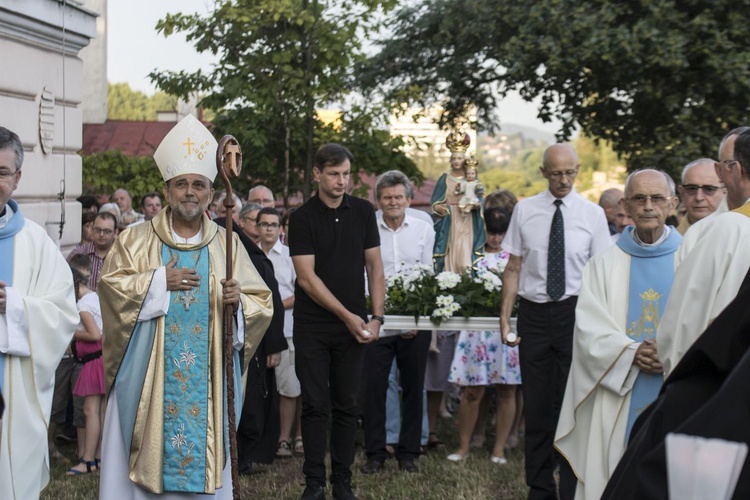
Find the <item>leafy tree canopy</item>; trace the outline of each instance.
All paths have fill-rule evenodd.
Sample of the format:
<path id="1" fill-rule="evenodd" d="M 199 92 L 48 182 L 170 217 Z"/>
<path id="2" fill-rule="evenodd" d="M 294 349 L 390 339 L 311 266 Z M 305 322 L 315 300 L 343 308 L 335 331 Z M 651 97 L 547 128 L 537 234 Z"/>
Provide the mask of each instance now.
<path id="1" fill-rule="evenodd" d="M 108 119 L 113 120 L 122 120 L 151 121 L 156 120 L 158 111 L 175 111 L 177 104 L 177 97 L 161 91 L 149 96 L 139 91 L 132 90 L 128 83 L 109 83 L 107 99 Z"/>
<path id="2" fill-rule="evenodd" d="M 394 8 L 396 0 L 232 0 L 217 2 L 216 10 L 206 15 L 173 14 L 160 21 L 156 28 L 165 35 L 182 32 L 199 52 L 210 52 L 218 56 L 218 61 L 212 68 L 191 73 L 163 71 L 150 74 L 157 87 L 181 97 L 198 91 L 203 97 L 201 105 L 216 111 L 215 129 L 217 135 L 232 133 L 243 147 L 244 179 L 239 184 L 238 190 L 260 181 L 285 194 L 301 188 L 307 197 L 311 188 L 312 153 L 326 140 L 339 140 L 352 148 L 359 168 L 375 173 L 397 165 L 413 176 L 419 175 L 414 164 L 396 149 L 396 144 L 380 130 L 384 111 L 370 105 L 357 107 L 340 103 L 349 102 L 349 89 L 353 88 L 352 67 L 364 61 L 360 41 L 379 28 L 378 12 Z M 327 130 L 314 112 L 329 105 L 345 108 L 338 131 Z"/>
<path id="3" fill-rule="evenodd" d="M 551 0 L 547 1 L 469 0 L 425 0 L 401 7 L 392 21 L 390 36 L 382 41 L 382 51 L 360 68 L 361 82 L 368 88 L 382 88 L 393 103 L 441 104 L 445 110 L 441 124 L 450 125 L 472 105 L 478 106 L 480 125 L 492 130 L 497 122 L 495 111 L 498 101 L 511 90 L 517 90 L 526 99 L 541 98 L 538 115 L 544 122 L 554 117 L 563 122 L 557 138 L 568 139 L 577 127 L 587 136 L 609 140 L 615 152 L 627 161 L 629 167 L 655 166 L 675 173 L 692 158 L 715 155 L 721 136 L 730 129 L 746 122 L 750 101 L 750 53 L 745 49 L 750 30 L 745 13 L 748 1 L 732 2 L 725 0 L 654 0 L 644 1 L 614 0 Z"/>
<path id="4" fill-rule="evenodd" d="M 161 188 L 164 184 L 161 174 L 152 156 L 140 157 L 132 157 L 124 155 L 121 151 L 108 151 L 86 155 L 82 155 L 83 164 L 82 173 L 83 192 L 94 194 L 112 194 L 117 188 L 124 188 L 128 190 L 133 199 L 134 206 L 138 209 L 141 197 L 147 193 L 153 191 L 161 192 Z"/>

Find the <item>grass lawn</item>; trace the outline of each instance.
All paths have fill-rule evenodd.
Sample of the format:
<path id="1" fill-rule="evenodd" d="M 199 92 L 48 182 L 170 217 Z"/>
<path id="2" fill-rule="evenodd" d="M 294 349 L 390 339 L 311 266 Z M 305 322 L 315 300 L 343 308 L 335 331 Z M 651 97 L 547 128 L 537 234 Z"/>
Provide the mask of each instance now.
<path id="1" fill-rule="evenodd" d="M 448 452 L 436 451 L 423 456 L 418 462 L 421 471 L 415 475 L 400 472 L 395 459 L 389 459 L 383 472 L 372 475 L 362 475 L 358 468 L 366 461 L 363 450 L 358 448 L 353 471 L 353 484 L 355 492 L 361 500 L 421 499 L 449 500 L 478 499 L 524 499 L 527 493 L 523 471 L 523 453 L 518 448 L 508 454 L 509 463 L 501 467 L 489 461 L 490 452 L 486 450 L 473 450 L 473 454 L 464 462 L 454 463 L 447 461 L 445 457 L 457 444 L 456 420 L 452 419 L 440 419 L 439 433 L 448 446 Z M 243 498 L 254 499 L 298 499 L 304 488 L 301 457 L 285 460 L 278 460 L 267 466 L 256 466 L 257 472 L 250 476 L 241 476 Z M 82 477 L 66 477 L 64 473 L 70 465 L 64 465 L 53 461 L 50 484 L 40 497 L 44 500 L 85 500 L 98 498 L 98 472 Z M 73 444 L 58 442 L 59 450 L 74 460 L 75 448 Z M 117 500 L 117 492 L 112 492 L 102 498 Z M 330 489 L 326 497 L 331 498 Z M 493 440 L 488 435 L 488 443 Z M 363 441 L 360 432 L 359 441 Z"/>

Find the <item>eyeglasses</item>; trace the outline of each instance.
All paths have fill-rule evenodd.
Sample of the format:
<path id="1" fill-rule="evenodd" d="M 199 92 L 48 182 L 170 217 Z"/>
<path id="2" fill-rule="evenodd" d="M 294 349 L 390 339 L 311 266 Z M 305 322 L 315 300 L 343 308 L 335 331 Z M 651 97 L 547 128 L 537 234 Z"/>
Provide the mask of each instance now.
<path id="1" fill-rule="evenodd" d="M 243 220 L 253 223 L 256 223 L 257 219 L 256 218 L 246 217 L 242 217 Z"/>
<path id="2" fill-rule="evenodd" d="M 711 196 L 715 194 L 718 190 L 723 188 L 723 186 L 705 185 L 699 185 L 689 184 L 687 185 L 681 185 L 682 189 L 689 195 L 695 195 L 699 189 L 702 190 L 705 195 Z"/>
<path id="3" fill-rule="evenodd" d="M 96 234 L 106 235 L 110 235 L 114 233 L 114 230 L 110 229 L 100 228 L 95 227 L 91 230 Z"/>
<path id="4" fill-rule="evenodd" d="M 653 205 L 661 206 L 665 205 L 669 202 L 675 198 L 671 196 L 668 197 L 661 195 L 635 195 L 627 199 L 627 201 L 639 206 L 646 206 L 647 201 L 651 201 Z"/>
<path id="5" fill-rule="evenodd" d="M 558 180 L 565 176 L 571 179 L 575 178 L 579 170 L 568 170 L 566 171 L 561 171 L 551 172 L 547 171 L 547 175 L 551 178 Z"/>
<path id="6" fill-rule="evenodd" d="M 20 171 L 18 170 L 12 171 L 8 170 L 0 170 L 0 180 L 6 180 L 13 176 L 14 176 Z"/>
<path id="7" fill-rule="evenodd" d="M 268 228 L 277 229 L 280 227 L 280 223 L 277 223 L 261 222 L 257 224 L 260 228 L 264 229 Z"/>

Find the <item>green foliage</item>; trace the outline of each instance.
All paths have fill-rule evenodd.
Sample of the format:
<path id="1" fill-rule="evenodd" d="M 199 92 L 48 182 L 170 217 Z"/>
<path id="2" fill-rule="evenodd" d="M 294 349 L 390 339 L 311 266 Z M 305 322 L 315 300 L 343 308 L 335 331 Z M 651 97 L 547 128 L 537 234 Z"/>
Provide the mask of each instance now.
<path id="1" fill-rule="evenodd" d="M 162 111 L 175 111 L 177 104 L 177 97 L 161 91 L 149 96 L 141 92 L 132 90 L 128 83 L 109 83 L 107 99 L 108 119 L 113 120 L 153 121 L 157 119 L 157 112 Z"/>
<path id="2" fill-rule="evenodd" d="M 738 125 L 747 124 L 747 111 L 750 107 L 750 53 L 745 49 L 750 27 L 739 4 L 725 0 L 657 0 L 642 2 L 619 0 L 566 0 L 512 2 L 491 0 L 424 0 L 403 6 L 392 21 L 389 37 L 382 42 L 382 51 L 360 69 L 360 80 L 366 88 L 388 88 L 388 98 L 394 103 L 440 104 L 446 109 L 441 121 L 443 125 L 454 123 L 470 105 L 477 106 L 480 123 L 489 130 L 495 126 L 497 102 L 511 90 L 517 90 L 526 100 L 540 99 L 538 117 L 545 121 L 555 117 L 563 122 L 557 138 L 567 140 L 578 127 L 585 135 L 610 141 L 615 152 L 626 161 L 630 169 L 649 165 L 675 173 L 691 159 L 715 155 L 719 140 L 726 131 Z"/>
<path id="3" fill-rule="evenodd" d="M 518 197 L 522 198 L 532 196 L 546 189 L 548 183 L 544 180 L 533 180 L 522 172 L 516 171 L 511 171 L 501 168 L 497 168 L 481 174 L 481 181 L 485 185 L 486 193 L 488 194 L 498 189 L 508 189 Z"/>
<path id="4" fill-rule="evenodd" d="M 82 156 L 83 193 L 102 194 L 106 193 L 111 194 L 117 189 L 123 187 L 129 191 L 133 199 L 134 206 L 138 206 L 140 198 L 147 193 L 153 191 L 160 192 L 164 182 L 155 162 L 151 156 L 143 157 L 130 157 L 117 150 Z"/>
<path id="5" fill-rule="evenodd" d="M 246 185 L 261 181 L 286 196 L 299 188 L 308 197 L 311 187 L 312 154 L 328 137 L 337 137 L 354 151 L 360 168 L 373 172 L 387 164 L 402 165 L 407 172 L 416 172 L 413 164 L 394 150 L 392 140 L 375 126 L 384 111 L 370 107 L 353 108 L 342 115 L 341 130 L 337 133 L 328 132 L 315 115 L 315 109 L 347 100 L 348 90 L 353 86 L 351 68 L 364 61 L 361 48 L 362 37 L 371 36 L 379 27 L 378 13 L 393 8 L 396 0 L 368 0 L 319 2 L 315 0 L 227 0 L 217 2 L 215 10 L 207 15 L 170 14 L 157 24 L 157 30 L 167 36 L 181 31 L 199 52 L 218 54 L 218 62 L 211 68 L 193 73 L 165 71 L 152 73 L 150 77 L 157 86 L 170 94 L 185 96 L 197 91 L 204 96 L 200 105 L 217 112 L 215 132 L 219 135 L 230 133 L 237 137 L 244 149 L 243 159 Z"/>

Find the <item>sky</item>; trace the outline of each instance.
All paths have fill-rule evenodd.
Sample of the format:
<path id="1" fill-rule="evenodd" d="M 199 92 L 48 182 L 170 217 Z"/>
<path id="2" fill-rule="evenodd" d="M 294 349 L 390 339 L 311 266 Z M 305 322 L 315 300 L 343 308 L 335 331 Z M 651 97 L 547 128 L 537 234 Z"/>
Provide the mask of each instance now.
<path id="1" fill-rule="evenodd" d="M 108 51 L 107 70 L 109 83 L 127 82 L 131 88 L 149 94 L 155 93 L 156 89 L 149 79 L 148 74 L 155 70 L 184 70 L 190 72 L 209 67 L 213 60 L 213 56 L 196 52 L 192 45 L 179 33 L 166 38 L 155 31 L 156 23 L 169 13 L 190 13 L 194 12 L 205 13 L 211 9 L 214 1 L 208 0 L 109 0 L 108 5 Z M 537 110 L 535 105 L 524 101 L 517 93 L 511 93 L 501 104 L 498 109 L 502 128 L 503 122 L 529 126 L 553 133 L 557 131 L 560 122 L 544 123 L 536 117 Z"/>

